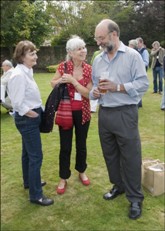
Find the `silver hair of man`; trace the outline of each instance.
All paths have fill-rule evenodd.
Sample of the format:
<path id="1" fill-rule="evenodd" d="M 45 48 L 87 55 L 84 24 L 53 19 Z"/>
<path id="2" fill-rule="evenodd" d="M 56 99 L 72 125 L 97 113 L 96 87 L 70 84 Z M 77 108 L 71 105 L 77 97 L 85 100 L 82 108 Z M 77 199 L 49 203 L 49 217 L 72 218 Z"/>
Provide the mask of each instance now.
<path id="1" fill-rule="evenodd" d="M 13 65 L 11 61 L 7 60 L 6 60 L 2 62 L 2 66 L 5 65 L 11 67 L 13 67 Z"/>
<path id="2" fill-rule="evenodd" d="M 138 43 L 136 39 L 133 39 L 129 40 L 129 45 L 133 45 L 136 49 L 138 44 Z"/>

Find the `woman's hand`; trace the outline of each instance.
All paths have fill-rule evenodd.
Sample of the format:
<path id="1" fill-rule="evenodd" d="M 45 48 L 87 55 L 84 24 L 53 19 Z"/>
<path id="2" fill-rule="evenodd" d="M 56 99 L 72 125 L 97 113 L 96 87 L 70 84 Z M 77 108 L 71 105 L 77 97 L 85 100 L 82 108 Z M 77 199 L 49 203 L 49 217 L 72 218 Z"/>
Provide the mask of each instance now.
<path id="1" fill-rule="evenodd" d="M 73 84 L 75 81 L 75 80 L 71 74 L 67 74 L 65 72 L 62 77 L 61 83 L 69 83 Z"/>
<path id="2" fill-rule="evenodd" d="M 32 110 L 29 111 L 25 114 L 27 117 L 34 118 L 38 117 L 40 115 L 38 113 Z"/>
<path id="3" fill-rule="evenodd" d="M 98 99 L 99 98 L 101 97 L 100 90 L 99 92 L 98 88 L 95 88 L 93 91 L 93 96 Z"/>

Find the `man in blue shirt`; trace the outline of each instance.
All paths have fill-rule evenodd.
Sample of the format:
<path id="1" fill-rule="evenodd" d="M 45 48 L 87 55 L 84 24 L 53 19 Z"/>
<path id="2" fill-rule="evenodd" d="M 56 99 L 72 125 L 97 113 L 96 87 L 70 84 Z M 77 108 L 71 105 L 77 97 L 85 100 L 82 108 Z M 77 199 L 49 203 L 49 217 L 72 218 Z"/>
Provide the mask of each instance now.
<path id="1" fill-rule="evenodd" d="M 142 202 L 144 198 L 141 188 L 141 145 L 138 127 L 138 111 L 137 104 L 147 90 L 149 85 L 144 64 L 140 54 L 135 50 L 124 45 L 119 39 L 120 33 L 119 26 L 113 21 L 109 19 L 104 19 L 96 26 L 95 33 L 95 38 L 97 45 L 102 47 L 104 51 L 96 57 L 93 63 L 92 68 L 93 87 L 90 93 L 90 99 L 98 99 L 99 106 L 99 135 L 102 149 L 109 176 L 110 182 L 115 185 L 109 192 L 104 194 L 103 198 L 106 200 L 111 200 L 125 192 L 127 198 L 130 203 L 129 218 L 136 219 L 141 216 L 142 206 Z M 108 79 L 102 80 L 99 84 L 99 79 L 103 72 L 108 72 Z M 104 94 L 100 93 L 101 90 L 107 90 Z"/>
<path id="2" fill-rule="evenodd" d="M 149 65 L 149 55 L 148 50 L 147 50 L 143 40 L 141 37 L 139 37 L 135 40 L 137 40 L 137 45 L 138 49 L 137 49 L 139 53 L 140 53 L 144 63 L 146 70 L 147 72 Z M 138 102 L 138 107 L 142 107 L 142 100 L 140 100 L 139 104 Z"/>
<path id="3" fill-rule="evenodd" d="M 143 40 L 141 37 L 140 37 L 136 39 L 138 44 L 137 43 L 139 53 L 141 54 L 144 64 L 147 72 L 148 69 L 149 63 L 149 55 L 148 50 L 147 50 Z"/>

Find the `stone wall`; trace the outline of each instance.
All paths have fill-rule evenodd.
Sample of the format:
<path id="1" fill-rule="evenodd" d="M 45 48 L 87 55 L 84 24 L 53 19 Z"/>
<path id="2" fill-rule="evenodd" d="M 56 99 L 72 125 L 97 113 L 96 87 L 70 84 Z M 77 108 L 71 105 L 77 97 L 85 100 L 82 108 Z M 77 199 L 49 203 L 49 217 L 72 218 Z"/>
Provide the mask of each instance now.
<path id="1" fill-rule="evenodd" d="M 66 53 L 65 46 L 57 46 L 53 47 L 40 47 L 39 51 L 37 53 L 38 57 L 37 64 L 34 68 L 34 71 L 37 72 L 43 72 L 47 71 L 46 67 L 50 65 L 58 64 L 59 63 L 65 59 Z M 6 59 L 12 60 L 12 52 L 8 48 L 4 47 L 2 47 L 1 50 L 1 63 Z M 88 53 L 87 56 L 87 62 L 90 63 L 90 61 L 94 52 L 99 49 L 98 48 L 97 46 L 87 46 Z"/>

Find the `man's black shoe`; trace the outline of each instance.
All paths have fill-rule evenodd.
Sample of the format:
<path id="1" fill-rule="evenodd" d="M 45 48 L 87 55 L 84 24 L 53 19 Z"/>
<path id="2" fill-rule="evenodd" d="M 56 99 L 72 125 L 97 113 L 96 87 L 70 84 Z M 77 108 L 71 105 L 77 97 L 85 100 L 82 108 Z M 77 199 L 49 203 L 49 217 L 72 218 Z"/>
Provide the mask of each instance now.
<path id="1" fill-rule="evenodd" d="M 42 181 L 41 184 L 42 187 L 46 185 L 46 182 L 44 181 Z M 29 189 L 29 186 L 24 186 L 24 189 Z"/>
<path id="2" fill-rule="evenodd" d="M 118 188 L 114 186 L 110 191 L 110 192 L 104 194 L 103 197 L 105 200 L 111 200 L 115 198 L 119 195 L 124 193 L 124 191 L 119 191 L 119 189 Z"/>
<path id="3" fill-rule="evenodd" d="M 129 217 L 130 219 L 134 219 L 134 220 L 140 217 L 142 212 L 142 204 L 139 202 L 133 202 L 133 204 L 132 202 L 130 206 Z"/>
<path id="4" fill-rule="evenodd" d="M 48 197 L 43 196 L 43 197 L 37 200 L 30 200 L 31 203 L 40 204 L 38 205 L 47 206 L 51 205 L 55 202 L 54 201 L 53 199 L 46 198 Z"/>

